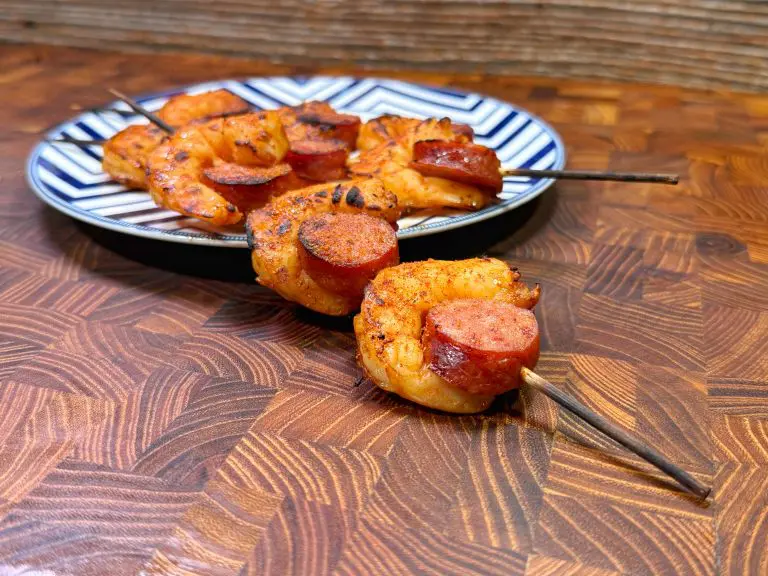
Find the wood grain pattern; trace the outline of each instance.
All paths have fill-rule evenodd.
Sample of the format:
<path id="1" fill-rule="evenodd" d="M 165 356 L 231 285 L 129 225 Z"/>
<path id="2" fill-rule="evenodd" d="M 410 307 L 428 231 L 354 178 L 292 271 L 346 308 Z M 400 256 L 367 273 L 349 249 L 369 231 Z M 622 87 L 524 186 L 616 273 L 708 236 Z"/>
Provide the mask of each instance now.
<path id="1" fill-rule="evenodd" d="M 713 416 L 713 422 L 711 431 L 715 457 L 719 461 L 729 461 L 756 464 L 768 463 L 768 420 L 763 420 L 744 417 L 724 415 Z"/>
<path id="2" fill-rule="evenodd" d="M 458 488 L 458 498 L 452 513 L 450 532 L 463 539 L 497 548 L 507 548 L 529 552 L 533 545 L 532 527 L 536 525 L 547 473 L 552 436 L 537 430 L 518 426 L 498 425 L 486 420 L 471 446 L 468 468 Z M 491 516 L 487 513 L 491 510 L 497 511 Z"/>
<path id="3" fill-rule="evenodd" d="M 613 571 L 605 570 L 591 566 L 566 561 L 559 559 L 541 555 L 534 555 L 529 557 L 526 571 L 526 575 L 537 576 L 614 576 L 620 573 Z"/>
<path id="4" fill-rule="evenodd" d="M 37 566 L 43 572 L 78 574 L 135 573 L 174 528 L 183 514 L 197 498 L 197 494 L 172 487 L 160 480 L 115 471 L 74 460 L 64 460 L 39 483 L 0 523 L 0 555 L 13 566 Z"/>
<path id="5" fill-rule="evenodd" d="M 419 69 L 440 68 L 453 71 L 518 72 L 581 78 L 603 78 L 659 82 L 708 87 L 764 88 L 768 82 L 762 63 L 768 53 L 765 41 L 768 13 L 758 2 L 718 0 L 703 5 L 682 0 L 616 4 L 607 0 L 478 3 L 458 1 L 437 7 L 428 2 L 404 3 L 384 6 L 372 0 L 309 4 L 293 0 L 275 5 L 264 0 L 224 1 L 213 8 L 197 0 L 157 3 L 146 0 L 113 2 L 105 13 L 88 0 L 60 3 L 47 0 L 9 3 L 0 22 L 0 33 L 7 39 L 100 48 L 104 42 L 123 49 L 204 51 L 252 56 L 303 65 L 334 64 L 340 61 L 369 66 Z M 576 118 L 591 124 L 613 125 L 619 110 L 614 103 L 559 102 L 563 114 L 572 119 L 571 108 L 577 107 Z M 701 115 L 706 122 L 714 118 L 705 112 Z"/>
<path id="6" fill-rule="evenodd" d="M 330 574 L 338 563 L 341 552 L 352 531 L 345 527 L 344 516 L 345 512 L 339 508 L 309 499 L 285 497 L 279 509 L 272 517 L 266 530 L 250 553 L 248 559 L 239 576 L 250 576 L 294 574 Z"/>
<path id="7" fill-rule="evenodd" d="M 163 262 L 215 270 L 223 256 L 180 245 L 160 262 L 147 259 L 161 247 L 135 239 L 98 234 L 39 204 L 24 184 L 23 155 L 50 125 L 106 99 L 103 88 L 113 85 L 131 94 L 219 77 L 315 71 L 203 56 L 146 56 L 29 46 L 1 46 L 0 56 L 0 306 L 0 574 L 207 576 L 402 574 L 632 574 L 762 574 L 768 570 L 768 373 L 766 347 L 768 265 L 765 261 L 768 96 L 499 76 L 411 73 L 415 80 L 463 87 L 513 101 L 554 122 L 564 136 L 572 168 L 680 171 L 683 180 L 677 188 L 562 181 L 539 201 L 467 233 L 479 239 L 471 251 L 504 258 L 542 286 L 543 300 L 537 308 L 543 348 L 536 372 L 663 451 L 714 489 L 710 504 L 699 504 L 659 473 L 533 391 L 505 395 L 484 415 L 457 417 L 425 411 L 360 380 L 349 320 L 330 321 L 294 308 L 228 266 L 214 280 L 164 269 Z M 402 246 L 410 254 L 467 250 L 465 233 Z M 499 6 L 476 4 L 466 18 L 484 18 Z M 717 14 L 723 27 L 741 4 Z M 693 15 L 693 3 L 664 3 Z M 118 1 L 113 13 L 134 9 Z M 421 3 L 395 8 L 419 11 Z M 462 3 L 443 7 L 451 15 Z"/>
<path id="8" fill-rule="evenodd" d="M 716 489 L 719 495 L 716 519 L 716 525 L 719 536 L 718 543 L 718 552 L 721 570 L 726 573 L 751 573 L 758 574 L 768 569 L 768 549 L 764 544 L 768 538 L 768 503 L 765 498 L 768 487 L 768 467 L 764 466 L 757 467 L 733 463 L 728 463 L 721 466 L 716 477 Z"/>

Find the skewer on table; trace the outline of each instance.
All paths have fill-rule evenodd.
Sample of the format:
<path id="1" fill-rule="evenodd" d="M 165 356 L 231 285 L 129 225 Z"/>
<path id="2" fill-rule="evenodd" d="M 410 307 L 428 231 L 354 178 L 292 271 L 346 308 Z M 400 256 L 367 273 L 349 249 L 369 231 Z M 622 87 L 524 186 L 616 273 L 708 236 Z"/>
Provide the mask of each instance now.
<path id="1" fill-rule="evenodd" d="M 133 109 L 137 113 L 142 115 L 168 134 L 173 134 L 175 129 L 148 110 L 143 107 L 126 95 L 116 90 L 110 88 L 108 91 L 113 95 Z"/>
<path id="2" fill-rule="evenodd" d="M 673 185 L 677 185 L 679 181 L 679 176 L 671 174 L 633 173 L 607 172 L 587 171 L 565 170 L 538 170 L 515 168 L 502 168 L 501 171 L 502 176 L 515 176 L 537 178 L 544 178 L 578 180 L 636 182 L 657 183 Z"/>
<path id="3" fill-rule="evenodd" d="M 650 463 L 674 479 L 684 488 L 703 500 L 710 494 L 711 488 L 702 484 L 686 471 L 670 461 L 654 448 L 644 443 L 638 438 L 613 424 L 588 408 L 537 374 L 524 367 L 521 371 L 521 378 L 530 387 L 544 394 L 561 406 L 587 422 L 610 438 Z"/>

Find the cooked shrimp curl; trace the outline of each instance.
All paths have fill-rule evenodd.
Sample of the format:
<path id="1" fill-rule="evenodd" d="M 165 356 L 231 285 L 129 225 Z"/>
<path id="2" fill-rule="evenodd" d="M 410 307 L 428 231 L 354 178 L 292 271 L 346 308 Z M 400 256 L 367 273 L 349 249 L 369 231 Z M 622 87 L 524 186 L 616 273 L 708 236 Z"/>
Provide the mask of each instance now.
<path id="1" fill-rule="evenodd" d="M 174 127 L 180 127 L 194 121 L 202 121 L 224 116 L 243 114 L 250 110 L 250 104 L 240 97 L 224 89 L 192 95 L 188 94 L 181 94 L 171 97 L 157 113 L 159 118 Z"/>
<path id="2" fill-rule="evenodd" d="M 486 409 L 496 395 L 492 392 L 453 385 L 430 369 L 429 350 L 423 341 L 426 318 L 430 310 L 441 304 L 452 301 L 474 299 L 497 301 L 523 308 L 530 309 L 538 302 L 540 288 L 530 289 L 519 280 L 520 275 L 504 262 L 496 259 L 481 258 L 461 261 L 428 261 L 401 264 L 381 271 L 367 287 L 360 313 L 353 319 L 358 348 L 358 360 L 367 376 L 381 388 L 424 406 L 452 413 L 476 413 Z"/>
<path id="3" fill-rule="evenodd" d="M 416 134 L 421 139 L 426 139 L 424 132 L 418 133 L 425 125 L 425 121 L 414 118 L 404 117 L 389 114 L 377 117 L 363 124 L 360 128 L 356 148 L 361 151 L 369 150 L 391 140 L 396 140 Z M 449 134 L 441 129 L 441 133 L 428 135 L 434 138 L 447 136 L 451 141 L 456 140 L 462 142 L 471 142 L 474 136 L 472 128 L 468 125 L 450 122 Z M 440 124 L 445 125 L 445 120 L 436 122 Z M 435 120 L 426 121 L 427 126 Z"/>
<path id="4" fill-rule="evenodd" d="M 265 207 L 251 212 L 246 220 L 246 230 L 252 251 L 252 263 L 259 283 L 276 291 L 283 297 L 320 313 L 331 315 L 345 315 L 357 310 L 363 297 L 364 286 L 380 269 L 398 263 L 396 235 L 393 226 L 400 214 L 396 197 L 386 189 L 378 179 L 326 183 L 291 191 L 272 199 Z"/>
<path id="5" fill-rule="evenodd" d="M 147 189 L 147 177 L 146 172 L 149 155 L 159 146 L 166 136 L 162 130 L 150 124 L 131 125 L 120 131 L 104 143 L 102 164 L 105 171 L 117 181 L 133 188 Z M 204 120 L 221 116 L 245 113 L 250 107 L 246 101 L 226 90 L 217 90 L 195 95 L 180 94 L 169 99 L 157 113 L 159 118 L 174 127 L 180 127 L 191 122 Z"/>
<path id="6" fill-rule="evenodd" d="M 162 142 L 167 135 L 154 125 L 130 125 L 116 134 L 106 141 L 103 146 L 102 167 L 114 180 L 131 188 L 142 189 L 147 189 L 147 165 L 149 156 Z"/>
<path id="7" fill-rule="evenodd" d="M 177 132 L 150 155 L 148 180 L 150 193 L 157 204 L 186 215 L 218 225 L 230 225 L 238 223 L 243 217 L 242 209 L 235 204 L 236 198 L 229 199 L 225 197 L 226 192 L 214 188 L 211 181 L 206 179 L 205 170 L 215 164 L 232 163 L 241 166 L 262 167 L 273 166 L 284 157 L 288 149 L 288 142 L 277 114 L 273 111 L 253 113 L 213 120 L 197 125 L 190 125 Z"/>

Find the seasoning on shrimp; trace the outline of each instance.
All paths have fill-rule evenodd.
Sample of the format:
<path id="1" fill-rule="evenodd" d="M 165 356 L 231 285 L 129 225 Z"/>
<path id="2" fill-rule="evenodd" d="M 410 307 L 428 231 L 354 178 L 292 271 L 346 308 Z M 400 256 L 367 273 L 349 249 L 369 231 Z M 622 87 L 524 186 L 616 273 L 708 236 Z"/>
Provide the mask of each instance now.
<path id="1" fill-rule="evenodd" d="M 149 160 L 149 191 L 156 203 L 185 215 L 204 220 L 216 225 L 229 225 L 238 223 L 243 217 L 243 210 L 251 206 L 236 206 L 206 180 L 205 171 L 216 164 L 226 162 L 248 167 L 267 167 L 275 165 L 284 157 L 288 149 L 288 142 L 277 114 L 270 111 L 247 114 L 214 120 L 198 125 L 191 125 L 177 132 L 152 153 Z"/>

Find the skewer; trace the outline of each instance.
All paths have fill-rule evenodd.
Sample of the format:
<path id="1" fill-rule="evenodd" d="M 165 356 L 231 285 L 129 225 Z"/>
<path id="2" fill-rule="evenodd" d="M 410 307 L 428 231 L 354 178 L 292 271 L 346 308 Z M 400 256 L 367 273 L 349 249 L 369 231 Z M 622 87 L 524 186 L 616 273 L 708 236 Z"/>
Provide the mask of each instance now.
<path id="1" fill-rule="evenodd" d="M 103 145 L 107 140 L 101 139 L 84 140 L 80 139 L 74 138 L 64 134 L 60 134 L 59 138 L 53 139 L 45 139 L 46 142 L 51 143 L 66 143 L 80 146 L 99 145 Z"/>
<path id="2" fill-rule="evenodd" d="M 424 175 L 455 179 L 470 184 L 496 191 L 501 191 L 503 178 L 516 176 L 542 179 L 547 178 L 558 179 L 657 183 L 675 185 L 679 183 L 679 176 L 673 174 L 611 172 L 572 170 L 536 170 L 524 168 L 499 167 L 499 160 L 494 150 L 478 144 L 434 139 L 417 141 L 413 146 L 413 159 L 409 165 Z"/>
<path id="3" fill-rule="evenodd" d="M 110 88 L 108 91 L 126 104 L 139 114 L 141 114 L 168 134 L 172 134 L 176 131 L 174 128 L 124 94 L 116 90 Z"/>
<path id="4" fill-rule="evenodd" d="M 521 371 L 522 380 L 530 387 L 544 394 L 561 406 L 587 422 L 610 438 L 650 463 L 674 479 L 687 490 L 703 500 L 710 494 L 711 488 L 700 483 L 687 472 L 670 461 L 659 452 L 636 437 L 623 430 L 588 408 L 537 374 L 524 367 Z"/>
<path id="5" fill-rule="evenodd" d="M 537 170 L 514 168 L 502 168 L 501 171 L 502 176 L 516 176 L 536 178 L 546 178 L 576 180 L 609 181 L 628 182 L 638 182 L 657 183 L 673 185 L 677 185 L 679 181 L 679 176 L 671 174 L 631 173 L 607 172 L 564 170 Z"/>
<path id="6" fill-rule="evenodd" d="M 167 133 L 172 134 L 176 131 L 174 128 L 127 96 L 118 91 L 110 88 L 108 91 L 132 108 L 136 112 L 142 115 Z M 63 134 L 55 139 L 46 139 L 45 141 L 52 144 L 61 143 L 66 143 L 81 146 L 98 145 L 102 145 L 107 141 L 103 139 L 84 140 L 73 138 L 67 135 Z M 124 111 L 116 109 L 109 108 L 105 110 L 124 114 Z"/>

